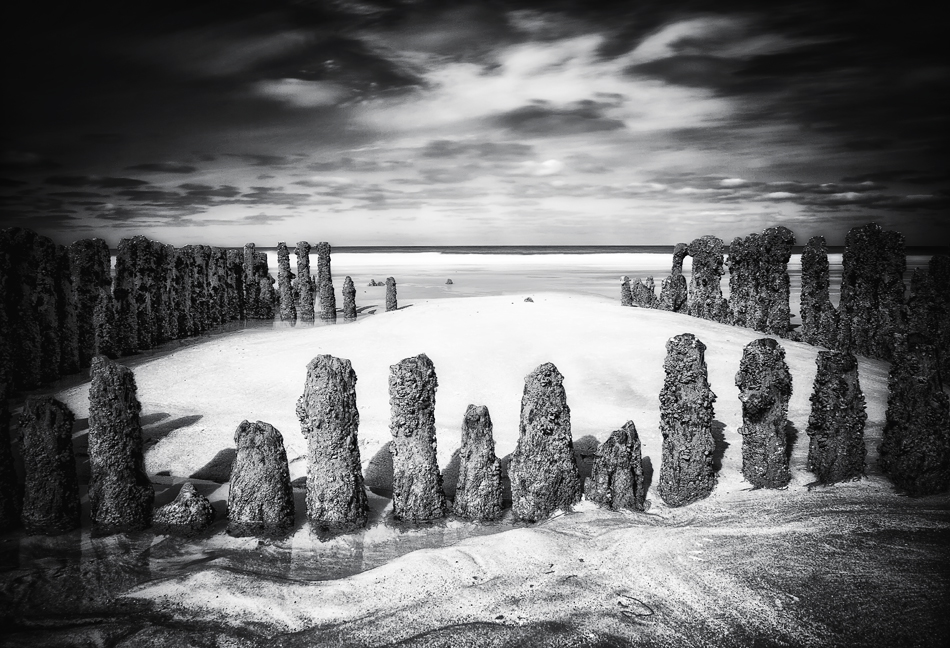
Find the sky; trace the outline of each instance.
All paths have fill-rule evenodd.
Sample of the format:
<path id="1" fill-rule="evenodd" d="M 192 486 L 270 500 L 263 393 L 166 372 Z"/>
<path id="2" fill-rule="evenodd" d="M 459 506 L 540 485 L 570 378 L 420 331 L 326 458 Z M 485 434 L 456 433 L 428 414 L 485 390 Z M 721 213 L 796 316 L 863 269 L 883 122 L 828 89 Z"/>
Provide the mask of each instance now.
<path id="1" fill-rule="evenodd" d="M 56 3 L 34 0 L 24 6 L 7 4 L 0 29 L 6 116 L 0 136 L 0 225 L 28 227 L 61 243 L 98 236 L 111 244 L 138 234 L 172 244 L 240 245 L 323 240 L 338 245 L 667 245 L 712 233 L 726 241 L 779 224 L 791 228 L 801 246 L 817 234 L 840 246 L 849 228 L 871 222 L 903 232 L 909 246 L 950 244 L 950 176 L 946 170 L 950 108 L 950 61 L 945 55 L 945 21 L 923 4 L 707 2 L 355 1 L 201 1 Z"/>

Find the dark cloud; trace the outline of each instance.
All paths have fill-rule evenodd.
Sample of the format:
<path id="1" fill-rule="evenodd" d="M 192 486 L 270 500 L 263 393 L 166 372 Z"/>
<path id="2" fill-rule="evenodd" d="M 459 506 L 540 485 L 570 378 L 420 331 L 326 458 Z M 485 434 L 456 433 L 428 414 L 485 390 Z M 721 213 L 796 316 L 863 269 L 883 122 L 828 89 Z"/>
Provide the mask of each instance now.
<path id="1" fill-rule="evenodd" d="M 331 161 L 315 162 L 307 165 L 308 170 L 319 172 L 338 171 L 343 170 L 355 172 L 373 172 L 404 168 L 412 166 L 411 162 L 407 160 L 377 160 L 366 158 L 355 158 L 348 156 L 343 156 L 337 160 Z"/>
<path id="2" fill-rule="evenodd" d="M 85 191 L 65 191 L 61 192 L 49 192 L 48 195 L 63 198 L 103 198 L 108 197 L 104 194 Z"/>
<path id="3" fill-rule="evenodd" d="M 282 205 L 289 206 L 305 204 L 309 202 L 312 196 L 307 193 L 293 193 L 281 191 L 281 188 L 263 187 L 250 187 L 251 191 L 242 194 L 237 202 L 245 204 Z"/>
<path id="4" fill-rule="evenodd" d="M 625 73 L 632 76 L 643 76 L 659 79 L 671 84 L 699 87 L 721 88 L 732 85 L 735 73 L 742 67 L 741 62 L 721 57 L 708 55 L 679 55 L 626 67 Z"/>
<path id="5" fill-rule="evenodd" d="M 527 135 L 546 135 L 550 136 L 567 135 L 624 129 L 624 123 L 619 120 L 604 117 L 602 113 L 607 104 L 590 100 L 584 100 L 573 104 L 566 108 L 558 108 L 542 103 L 522 107 L 499 115 L 494 121 L 498 126 Z"/>
<path id="6" fill-rule="evenodd" d="M 504 159 L 525 157 L 531 155 L 534 149 L 530 145 L 514 142 L 497 142 L 489 141 L 477 142 L 446 140 L 432 140 L 422 148 L 422 157 L 443 158 L 453 158 L 465 156 L 473 156 L 490 159 Z"/>
<path id="7" fill-rule="evenodd" d="M 26 185 L 27 183 L 23 181 L 0 177 L 0 187 L 4 187 L 8 188 Z"/>
<path id="8" fill-rule="evenodd" d="M 281 168 L 292 166 L 299 162 L 301 158 L 306 157 L 301 155 L 297 156 L 292 156 L 248 153 L 246 154 L 226 154 L 227 156 L 241 159 L 254 166 Z"/>
<path id="9" fill-rule="evenodd" d="M 194 166 L 174 163 L 163 162 L 161 163 L 145 163 L 125 167 L 125 170 L 162 173 L 187 174 L 195 173 L 198 169 Z"/>
<path id="10" fill-rule="evenodd" d="M 72 176 L 50 176 L 45 179 L 44 183 L 50 185 L 77 187 L 84 187 L 88 186 L 97 187 L 102 189 L 139 187 L 150 184 L 146 181 L 131 178 L 86 176 L 74 175 Z"/>
<path id="11" fill-rule="evenodd" d="M 121 196 L 127 199 L 135 202 L 164 203 L 172 203 L 182 197 L 180 193 L 154 189 L 152 190 L 125 190 L 117 192 L 116 196 Z"/>
<path id="12" fill-rule="evenodd" d="M 178 185 L 178 188 L 185 190 L 188 197 L 195 199 L 232 198 L 240 195 L 241 190 L 234 186 L 228 185 L 223 185 L 216 187 L 208 185 L 192 183 L 185 183 Z"/>

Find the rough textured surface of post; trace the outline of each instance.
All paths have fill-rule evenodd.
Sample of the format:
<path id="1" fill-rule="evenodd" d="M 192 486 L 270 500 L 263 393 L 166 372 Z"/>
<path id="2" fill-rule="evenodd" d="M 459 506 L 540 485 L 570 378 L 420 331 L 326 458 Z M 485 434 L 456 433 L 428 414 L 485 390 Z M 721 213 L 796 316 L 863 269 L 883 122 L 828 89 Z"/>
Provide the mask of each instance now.
<path id="1" fill-rule="evenodd" d="M 211 320 L 210 313 L 211 307 L 209 277 L 209 265 L 211 254 L 211 247 L 202 245 L 194 245 L 185 247 L 193 258 L 191 288 L 191 312 L 195 336 L 211 329 Z"/>
<path id="2" fill-rule="evenodd" d="M 331 245 L 327 242 L 321 242 L 317 244 L 318 264 L 318 285 L 320 308 L 320 319 L 324 321 L 330 321 L 335 322 L 337 318 L 336 311 L 336 303 L 331 270 Z"/>
<path id="3" fill-rule="evenodd" d="M 58 245 L 56 249 L 57 258 L 56 279 L 56 294 L 57 314 L 60 330 L 59 338 L 60 346 L 59 353 L 60 357 L 59 374 L 66 375 L 78 372 L 80 368 L 77 304 L 70 264 L 69 250 L 66 246 Z"/>
<path id="4" fill-rule="evenodd" d="M 268 423 L 260 421 L 254 423 L 244 420 L 235 431 L 236 454 L 231 475 L 228 502 L 228 534 L 235 536 L 255 536 L 273 538 L 284 537 L 292 531 L 294 520 L 294 502 L 286 454 L 280 432 Z"/>
<path id="5" fill-rule="evenodd" d="M 227 270 L 226 249 L 212 246 L 209 250 L 208 273 L 208 290 L 209 296 L 208 323 L 211 328 L 228 321 L 227 316 Z"/>
<path id="6" fill-rule="evenodd" d="M 231 322 L 246 319 L 244 280 L 244 257 L 243 250 L 235 249 L 227 249 L 227 266 L 228 270 L 227 277 L 227 288 L 230 295 L 229 304 L 229 318 Z"/>
<path id="7" fill-rule="evenodd" d="M 279 311 L 281 320 L 292 322 L 296 320 L 296 307 L 293 286 L 295 275 L 291 272 L 290 267 L 289 251 L 285 242 L 279 242 L 277 254 L 278 256 L 278 279 Z"/>
<path id="8" fill-rule="evenodd" d="M 252 319 L 257 318 L 259 308 L 260 290 L 257 277 L 255 274 L 255 267 L 256 255 L 254 243 L 247 243 L 244 247 L 243 269 L 244 273 L 243 278 L 244 298 L 243 300 L 246 319 Z"/>
<path id="9" fill-rule="evenodd" d="M 638 277 L 634 282 L 631 288 L 633 306 L 644 308 L 657 308 L 658 300 L 656 296 L 654 283 L 652 277 L 648 277 L 645 284 Z"/>
<path id="10" fill-rule="evenodd" d="M 70 266 L 77 316 L 77 332 L 80 363 L 81 367 L 88 367 L 95 352 L 96 340 L 94 317 L 100 294 L 100 289 L 105 288 L 111 290 L 111 267 L 110 253 L 107 243 L 101 239 L 84 239 L 72 243 L 69 247 Z"/>
<path id="11" fill-rule="evenodd" d="M 34 232 L 20 228 L 0 229 L 0 308 L 3 312 L 0 323 L 3 327 L 0 343 L 3 347 L 4 357 L 0 359 L 5 365 L 12 388 L 28 390 L 41 385 L 43 360 L 41 349 L 43 343 L 40 322 L 33 305 L 38 296 L 37 289 L 37 261 L 34 252 L 34 245 L 37 237 Z"/>
<path id="12" fill-rule="evenodd" d="M 100 534 L 142 530 L 151 524 L 154 490 L 144 469 L 143 446 L 139 416 L 141 407 L 136 395 L 136 386 L 132 370 L 98 355 L 92 361 L 89 412 L 88 450 L 90 466 L 89 498 L 94 532 Z"/>
<path id="13" fill-rule="evenodd" d="M 509 466 L 512 495 L 512 509 L 518 519 L 533 522 L 546 518 L 557 509 L 571 507 L 581 499 L 582 485 L 573 450 L 570 413 L 563 384 L 563 377 L 554 364 L 546 363 L 539 366 L 526 377 L 521 407 L 518 442 Z"/>
<path id="14" fill-rule="evenodd" d="M 629 420 L 622 428 L 613 432 L 607 440 L 598 448 L 591 475 L 585 482 L 585 498 L 613 510 L 627 509 L 642 512 L 645 508 L 645 491 L 641 453 L 641 445 L 634 422 Z"/>
<path id="15" fill-rule="evenodd" d="M 21 444 L 24 466 L 24 497 L 21 518 L 27 533 L 53 535 L 67 532 L 80 527 L 80 502 L 75 459 L 72 442 L 72 427 L 75 417 L 66 405 L 50 397 L 28 398 L 20 420 Z"/>
<path id="16" fill-rule="evenodd" d="M 167 284 L 168 246 L 157 241 L 150 241 L 150 260 L 149 271 L 151 275 L 150 289 L 148 294 L 151 307 L 151 328 L 153 341 L 156 345 L 171 339 L 169 319 L 171 314 Z"/>
<path id="17" fill-rule="evenodd" d="M 661 285 L 661 292 L 657 306 L 658 309 L 681 313 L 686 313 L 688 292 L 686 278 L 681 274 L 675 274 L 669 276 L 664 279 Z"/>
<path id="18" fill-rule="evenodd" d="M 462 423 L 462 436 L 459 454 L 459 469 L 457 487 L 454 503 L 454 514 L 462 518 L 485 521 L 499 519 L 502 515 L 502 493 L 500 463 L 496 457 L 492 423 L 488 407 L 469 404 L 467 408 Z"/>
<path id="19" fill-rule="evenodd" d="M 905 327 L 903 314 L 905 285 L 903 279 L 906 262 L 903 236 L 896 231 L 886 231 L 874 222 L 865 226 L 853 228 L 847 234 L 843 259 L 837 348 L 870 357 L 890 361 L 894 359 L 894 351 L 900 346 Z"/>
<path id="20" fill-rule="evenodd" d="M 121 239 L 116 252 L 115 273 L 113 284 L 113 293 L 115 313 L 116 348 L 121 355 L 128 355 L 134 353 L 138 346 L 138 328 L 137 305 L 135 299 L 136 288 L 135 277 L 137 262 L 136 254 L 138 249 L 133 239 Z"/>
<path id="21" fill-rule="evenodd" d="M 175 500 L 155 510 L 153 520 L 153 526 L 156 532 L 163 533 L 172 533 L 187 536 L 197 535 L 204 531 L 215 521 L 215 511 L 209 500 L 195 490 L 192 483 L 187 482 L 182 487 Z"/>
<path id="22" fill-rule="evenodd" d="M 315 284 L 310 271 L 310 256 L 311 246 L 307 241 L 299 241 L 296 247 L 297 270 L 296 287 L 297 302 L 296 307 L 297 315 L 301 320 L 310 322 L 314 320 Z"/>
<path id="23" fill-rule="evenodd" d="M 192 284 L 194 276 L 194 257 L 189 246 L 185 246 L 177 251 L 175 262 L 174 290 L 176 294 L 178 326 L 179 337 L 183 338 L 198 334 L 192 310 Z"/>
<path id="24" fill-rule="evenodd" d="M 816 359 L 817 369 L 811 401 L 811 408 L 807 431 L 809 438 L 808 469 L 815 474 L 818 482 L 824 484 L 857 479 L 864 475 L 866 452 L 863 430 L 867 417 L 865 409 L 865 399 L 859 384 L 857 360 L 852 353 L 844 351 L 824 351 L 819 351 Z"/>
<path id="25" fill-rule="evenodd" d="M 178 288 L 177 263 L 178 251 L 173 245 L 164 244 L 162 257 L 163 263 L 160 280 L 162 281 L 166 312 L 162 324 L 164 338 L 172 340 L 184 337 L 179 331 L 179 320 L 181 308 L 180 295 Z"/>
<path id="26" fill-rule="evenodd" d="M 115 319 L 115 311 L 112 292 L 107 286 L 99 289 L 99 297 L 96 303 L 93 316 L 94 340 L 93 351 L 95 355 L 102 355 L 112 359 L 117 358 L 119 354 L 116 342 Z"/>
<path id="27" fill-rule="evenodd" d="M 688 292 L 686 280 L 682 273 L 682 265 L 688 251 L 688 246 L 683 243 L 679 243 L 674 247 L 671 274 L 662 281 L 660 297 L 656 308 L 673 312 L 686 312 Z"/>
<path id="28" fill-rule="evenodd" d="M 358 443 L 359 414 L 357 409 L 356 388 L 357 377 L 349 360 L 321 354 L 308 363 L 304 392 L 297 402 L 296 413 L 301 425 L 301 431 L 308 443 L 307 488 L 307 510 L 311 528 L 317 530 L 341 531 L 364 526 L 367 519 L 368 506 L 363 480 Z"/>
<path id="29" fill-rule="evenodd" d="M 667 356 L 664 362 L 665 377 L 660 396 L 660 429 L 663 437 L 661 466 L 658 484 L 658 492 L 665 503 L 673 507 L 685 505 L 708 496 L 715 486 L 716 478 L 713 466 L 714 439 L 712 435 L 713 407 L 716 397 L 709 387 L 706 364 L 704 359 L 705 345 L 693 335 L 688 333 L 673 337 L 666 344 Z"/>
<path id="30" fill-rule="evenodd" d="M 935 347 L 924 338 L 912 334 L 905 349 L 901 350 L 889 373 L 889 394 L 882 440 L 879 449 L 879 464 L 898 489 L 912 496 L 922 496 L 944 492 L 950 485 L 950 405 L 947 394 L 943 391 Z"/>
<path id="31" fill-rule="evenodd" d="M 794 233 L 782 226 L 765 229 L 761 234 L 752 234 L 744 239 L 736 238 L 731 244 L 727 261 L 730 271 L 730 304 L 732 324 L 749 328 L 766 333 L 787 337 L 791 331 L 790 294 L 790 283 L 787 266 L 795 240 Z"/>
<path id="32" fill-rule="evenodd" d="M 630 281 L 628 276 L 623 276 L 621 284 L 621 306 L 629 307 L 633 306 L 633 298 L 630 285 Z"/>
<path id="33" fill-rule="evenodd" d="M 689 283 L 686 313 L 692 316 L 719 322 L 727 323 L 729 319 L 729 306 L 722 296 L 720 281 L 724 273 L 723 258 L 723 242 L 715 236 L 707 235 L 692 241 L 688 247 L 688 253 L 692 258 L 692 278 Z"/>
<path id="34" fill-rule="evenodd" d="M 393 277 L 388 277 L 386 280 L 386 298 L 385 296 L 386 311 L 393 311 L 398 309 L 397 300 L 397 293 L 396 282 Z"/>
<path id="35" fill-rule="evenodd" d="M 438 382 L 433 363 L 424 353 L 390 366 L 389 387 L 391 414 L 390 428 L 393 438 L 390 446 L 393 462 L 393 513 L 395 518 L 410 522 L 419 522 L 441 518 L 446 514 L 447 505 L 443 490 L 442 478 L 437 461 L 434 410 Z"/>
<path id="36" fill-rule="evenodd" d="M 355 300 L 356 290 L 353 282 L 350 276 L 346 276 L 344 282 L 342 290 L 343 302 L 343 315 L 345 320 L 353 320 L 357 319 L 357 312 Z"/>
<path id="37" fill-rule="evenodd" d="M 36 236 L 33 251 L 36 258 L 36 279 L 34 301 L 35 314 L 39 327 L 41 345 L 40 350 L 41 365 L 40 378 L 42 382 L 50 382 L 60 377 L 62 325 L 59 318 L 59 306 L 57 296 L 59 257 L 56 245 L 48 237 Z"/>
<path id="38" fill-rule="evenodd" d="M 274 288 L 275 280 L 271 275 L 267 274 L 258 279 L 260 287 L 258 311 L 258 319 L 274 319 L 279 308 L 277 293 Z"/>
<path id="39" fill-rule="evenodd" d="M 945 383 L 950 382 L 950 255 L 936 255 L 931 258 L 927 269 L 916 268 L 911 278 L 911 295 L 907 304 L 907 333 L 915 333 L 930 339 L 937 355 L 941 379 Z"/>
<path id="40" fill-rule="evenodd" d="M 788 401 L 792 393 L 792 378 L 785 360 L 785 351 L 774 339 L 766 338 L 752 341 L 745 347 L 735 382 L 740 392 L 739 396 L 742 406 L 743 424 L 738 431 L 742 437 L 742 474 L 755 488 L 781 488 L 787 486 L 790 480 L 786 435 Z"/>
<path id="41" fill-rule="evenodd" d="M 0 366 L 0 532 L 12 529 L 19 525 L 21 501 L 10 441 L 10 413 L 8 405 L 8 397 L 10 388 L 9 374 L 3 372 Z"/>
<path id="42" fill-rule="evenodd" d="M 837 343 L 838 314 L 830 299 L 829 290 L 830 282 L 828 258 L 824 238 L 819 236 L 810 239 L 803 250 L 801 260 L 802 285 L 800 298 L 801 340 L 812 345 L 834 348 Z"/>

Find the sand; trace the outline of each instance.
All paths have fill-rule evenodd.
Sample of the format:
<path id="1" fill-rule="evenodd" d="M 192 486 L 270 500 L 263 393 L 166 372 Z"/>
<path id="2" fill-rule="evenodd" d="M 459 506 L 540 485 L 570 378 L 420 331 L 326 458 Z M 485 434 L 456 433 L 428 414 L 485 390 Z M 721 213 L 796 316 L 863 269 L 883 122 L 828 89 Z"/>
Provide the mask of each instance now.
<path id="1" fill-rule="evenodd" d="M 660 470 L 659 396 L 667 338 L 689 331 L 705 343 L 721 456 L 717 487 L 708 499 L 680 509 L 666 507 L 651 487 L 647 513 L 603 512 L 588 502 L 539 525 L 480 525 L 453 520 L 430 528 L 404 529 L 387 521 L 388 499 L 374 495 L 369 529 L 323 542 L 309 536 L 300 510 L 296 535 L 281 544 L 229 538 L 219 530 L 190 547 L 175 543 L 177 553 L 228 550 L 199 569 L 152 571 L 148 581 L 117 592 L 119 598 L 165 620 L 149 631 L 171 642 L 187 628 L 216 645 L 259 645 L 401 645 L 878 645 L 935 645 L 950 628 L 938 597 L 949 585 L 945 548 L 950 540 L 950 496 L 910 499 L 898 496 L 875 467 L 887 396 L 887 363 L 860 358 L 860 381 L 868 402 L 868 478 L 809 491 L 806 430 L 817 347 L 783 340 L 794 386 L 787 418 L 798 434 L 791 457 L 791 482 L 787 490 L 752 490 L 741 474 L 741 409 L 734 381 L 744 345 L 762 334 L 667 312 L 623 307 L 606 298 L 553 293 L 472 298 L 430 301 L 332 326 L 250 328 L 207 340 L 136 364 L 135 373 L 150 439 L 145 465 L 168 500 L 173 489 L 233 444 L 233 432 L 242 419 L 265 420 L 282 432 L 294 479 L 305 475 L 305 446 L 294 411 L 310 358 L 323 352 L 350 359 L 357 374 L 360 448 L 364 469 L 389 439 L 388 367 L 401 359 L 424 352 L 434 361 L 439 380 L 436 407 L 438 454 L 444 469 L 459 445 L 462 416 L 469 402 L 490 407 L 499 457 L 514 451 L 524 377 L 539 364 L 552 361 L 564 375 L 575 441 L 591 435 L 601 442 L 627 420 L 634 420 L 654 471 Z M 57 393 L 81 419 L 88 415 L 88 382 Z M 221 509 L 228 485 L 199 483 Z M 151 558 L 159 561 L 168 540 L 155 535 Z M 346 563 L 337 571 L 312 567 L 321 561 Z"/>

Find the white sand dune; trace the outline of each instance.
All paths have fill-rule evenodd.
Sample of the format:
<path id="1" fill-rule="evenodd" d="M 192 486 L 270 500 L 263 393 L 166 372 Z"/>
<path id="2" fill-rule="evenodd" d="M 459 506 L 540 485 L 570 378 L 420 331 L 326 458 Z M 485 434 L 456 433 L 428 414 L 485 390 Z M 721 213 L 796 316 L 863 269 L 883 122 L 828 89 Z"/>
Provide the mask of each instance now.
<path id="1" fill-rule="evenodd" d="M 741 409 L 734 381 L 744 346 L 760 333 L 660 311 L 621 307 L 613 300 L 564 294 L 533 294 L 534 303 L 522 301 L 526 295 L 438 300 L 336 326 L 249 329 L 203 342 L 139 365 L 135 370 L 143 412 L 202 417 L 162 438 L 147 454 L 148 472 L 170 471 L 173 480 L 187 477 L 233 443 L 234 429 L 243 418 L 269 421 L 283 433 L 294 477 L 305 474 L 305 445 L 294 414 L 309 359 L 323 352 L 350 359 L 359 377 L 360 443 L 364 466 L 389 439 L 388 368 L 399 359 L 425 352 L 433 360 L 439 379 L 436 414 L 439 454 L 443 468 L 460 443 L 460 421 L 469 402 L 490 407 L 499 457 L 515 449 L 524 376 L 539 364 L 553 361 L 564 375 L 575 440 L 589 434 L 600 440 L 632 418 L 656 472 L 660 465 L 659 401 L 666 341 L 673 335 L 690 331 L 707 345 L 706 360 L 726 446 L 717 487 L 709 499 L 677 510 L 666 507 L 651 488 L 647 514 L 610 513 L 583 502 L 575 512 L 540 524 L 467 539 L 452 546 L 415 551 L 362 573 L 324 583 L 274 580 L 215 566 L 184 576 L 146 583 L 129 594 L 181 619 L 249 628 L 265 634 L 296 633 L 285 645 L 374 645 L 407 639 L 426 645 L 482 645 L 474 636 L 537 627 L 556 634 L 555 621 L 577 633 L 651 645 L 746 645 L 766 637 L 792 645 L 844 643 L 850 631 L 873 638 L 893 597 L 913 601 L 923 633 L 939 622 L 926 614 L 927 586 L 910 585 L 907 574 L 927 574 L 935 551 L 929 544 L 907 557 L 889 535 L 880 539 L 872 533 L 948 535 L 947 496 L 912 501 L 896 496 L 875 468 L 887 394 L 887 364 L 861 358 L 860 380 L 868 402 L 869 479 L 808 492 L 806 429 L 817 348 L 782 340 L 795 385 L 788 416 L 799 434 L 792 455 L 792 482 L 786 491 L 749 491 L 741 475 Z M 329 550 L 345 538 L 321 545 L 302 529 L 285 545 L 295 552 Z M 57 394 L 81 417 L 87 414 L 88 384 Z M 358 536 L 363 543 L 399 533 L 378 523 Z M 874 580 L 874 593 L 853 585 Z"/>

